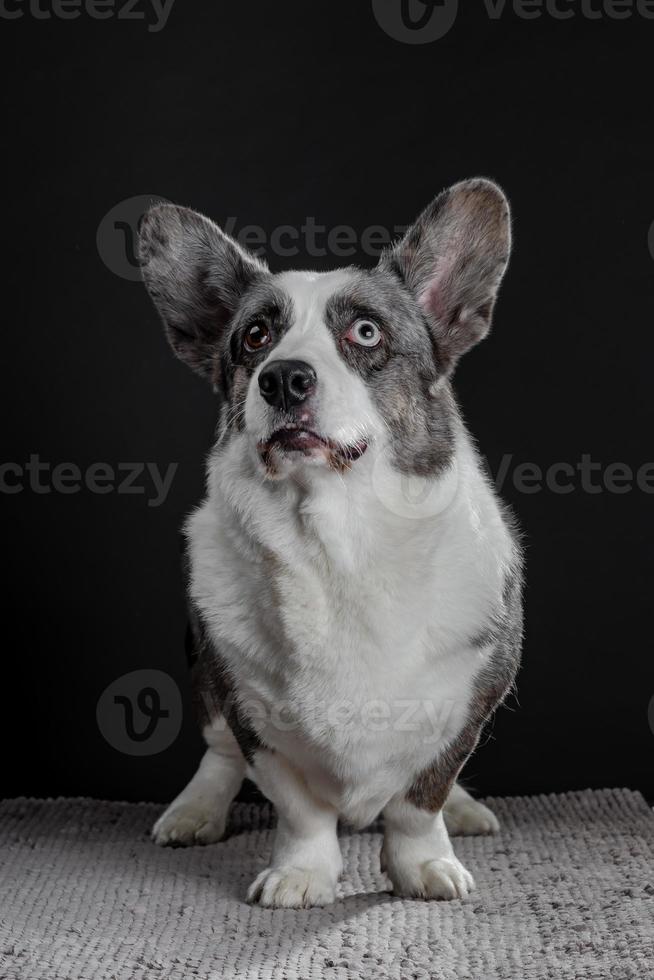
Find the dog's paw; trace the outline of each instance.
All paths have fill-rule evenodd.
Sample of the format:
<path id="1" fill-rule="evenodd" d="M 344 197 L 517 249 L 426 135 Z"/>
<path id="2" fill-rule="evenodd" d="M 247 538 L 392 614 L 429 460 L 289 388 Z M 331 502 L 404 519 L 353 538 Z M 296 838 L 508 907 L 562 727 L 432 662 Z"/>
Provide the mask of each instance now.
<path id="1" fill-rule="evenodd" d="M 472 876 L 456 857 L 429 860 L 413 867 L 405 867 L 391 875 L 395 894 L 407 897 L 448 900 L 466 898 L 475 887 Z"/>
<path id="2" fill-rule="evenodd" d="M 483 804 L 467 795 L 465 797 L 452 802 L 447 801 L 443 810 L 443 815 L 446 827 L 450 835 L 456 836 L 463 835 L 485 835 L 497 833 L 500 828 L 499 822 L 491 810 Z"/>
<path id="3" fill-rule="evenodd" d="M 152 840 L 159 845 L 182 846 L 211 844 L 220 841 L 225 831 L 227 814 L 198 801 L 192 802 L 172 804 L 157 821 L 152 830 Z"/>
<path id="4" fill-rule="evenodd" d="M 307 908 L 315 906 L 324 906 L 333 902 L 335 897 L 335 888 L 331 877 L 325 872 L 318 869 L 303 869 L 290 867 L 268 868 L 258 876 L 248 890 L 247 901 L 271 908 Z"/>

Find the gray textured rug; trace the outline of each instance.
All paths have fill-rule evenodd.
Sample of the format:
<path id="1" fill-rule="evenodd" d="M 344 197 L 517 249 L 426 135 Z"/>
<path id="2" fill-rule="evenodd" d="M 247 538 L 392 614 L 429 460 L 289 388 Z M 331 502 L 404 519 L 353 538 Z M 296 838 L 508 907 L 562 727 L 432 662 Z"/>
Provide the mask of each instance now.
<path id="1" fill-rule="evenodd" d="M 477 889 L 466 902 L 433 903 L 395 899 L 379 869 L 379 835 L 376 831 L 342 836 L 346 870 L 336 905 L 307 911 L 252 909 L 242 902 L 246 887 L 265 862 L 271 842 L 269 810 L 241 804 L 234 808 L 230 840 L 207 848 L 159 849 L 148 841 L 148 832 L 160 807 L 77 800 L 0 802 L 0 977 L 4 980 L 171 980 L 252 978 L 294 980 L 391 978 L 395 980 L 614 980 L 654 978 L 654 819 L 641 795 L 624 790 L 490 801 L 504 827 L 498 837 L 456 839 L 455 849 L 476 877 Z"/>

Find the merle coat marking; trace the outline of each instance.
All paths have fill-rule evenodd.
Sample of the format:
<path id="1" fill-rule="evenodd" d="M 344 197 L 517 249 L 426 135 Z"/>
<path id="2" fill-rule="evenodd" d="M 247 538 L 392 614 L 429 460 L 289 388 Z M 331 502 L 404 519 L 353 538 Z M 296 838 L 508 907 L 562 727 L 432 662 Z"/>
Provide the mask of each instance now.
<path id="1" fill-rule="evenodd" d="M 144 278 L 175 353 L 214 386 L 220 403 L 217 441 L 208 463 L 208 495 L 186 524 L 195 687 L 208 749 L 195 776 L 154 827 L 160 844 L 217 841 L 224 831 L 228 806 L 247 772 L 277 806 L 279 823 L 271 861 L 249 889 L 248 899 L 272 906 L 320 905 L 333 900 L 342 863 L 335 830 L 339 815 L 360 826 L 385 813 L 383 863 L 397 893 L 442 898 L 465 897 L 474 883 L 454 854 L 447 832 L 488 832 L 497 828 L 495 817 L 454 783 L 484 724 L 514 682 L 521 638 L 521 552 L 511 521 L 489 485 L 458 409 L 450 381 L 459 358 L 487 334 L 511 245 L 508 203 L 496 185 L 478 178 L 440 194 L 373 270 L 346 268 L 333 273 L 272 273 L 203 216 L 168 204 L 147 213 L 139 236 Z"/>

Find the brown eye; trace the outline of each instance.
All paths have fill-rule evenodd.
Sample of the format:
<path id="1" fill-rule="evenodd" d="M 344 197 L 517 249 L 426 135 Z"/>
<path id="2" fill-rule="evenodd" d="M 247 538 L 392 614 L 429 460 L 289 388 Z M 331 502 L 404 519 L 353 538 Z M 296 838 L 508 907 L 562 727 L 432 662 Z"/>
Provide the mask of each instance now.
<path id="1" fill-rule="evenodd" d="M 271 334 L 267 325 L 262 322 L 256 322 L 249 326 L 245 334 L 244 341 L 244 346 L 247 351 L 252 352 L 258 351 L 267 345 L 271 339 Z"/>

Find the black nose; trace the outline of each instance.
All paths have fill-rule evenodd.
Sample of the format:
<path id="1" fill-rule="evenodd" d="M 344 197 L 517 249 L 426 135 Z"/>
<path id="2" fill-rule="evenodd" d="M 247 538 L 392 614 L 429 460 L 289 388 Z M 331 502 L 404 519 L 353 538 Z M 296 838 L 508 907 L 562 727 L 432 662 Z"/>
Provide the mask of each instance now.
<path id="1" fill-rule="evenodd" d="M 316 386 L 316 374 L 313 368 L 305 362 L 297 360 L 275 360 L 268 364 L 260 373 L 258 380 L 260 391 L 263 397 L 271 406 L 285 410 L 303 402 Z"/>

